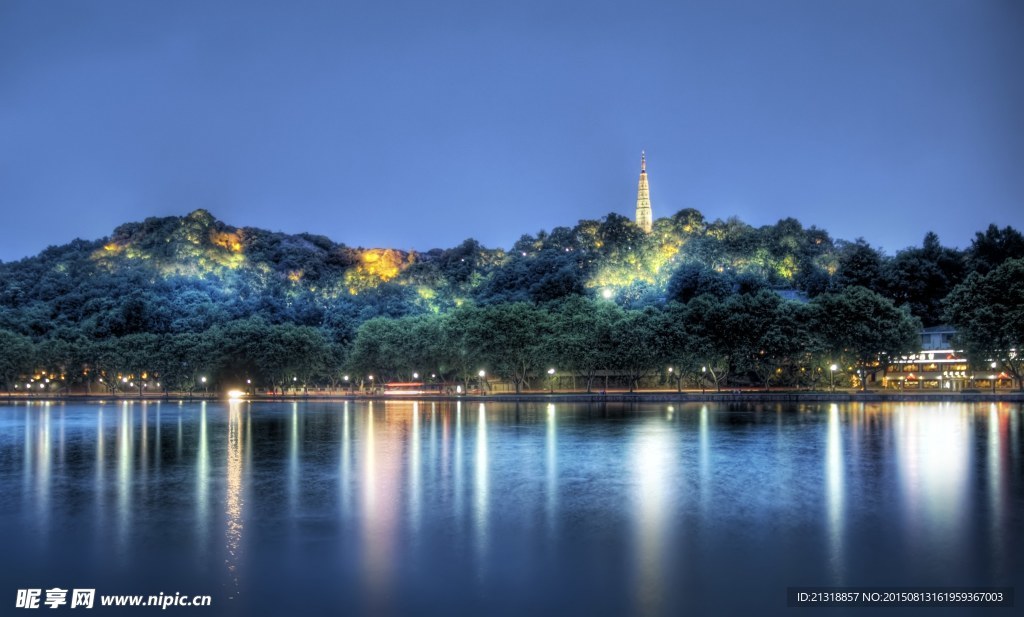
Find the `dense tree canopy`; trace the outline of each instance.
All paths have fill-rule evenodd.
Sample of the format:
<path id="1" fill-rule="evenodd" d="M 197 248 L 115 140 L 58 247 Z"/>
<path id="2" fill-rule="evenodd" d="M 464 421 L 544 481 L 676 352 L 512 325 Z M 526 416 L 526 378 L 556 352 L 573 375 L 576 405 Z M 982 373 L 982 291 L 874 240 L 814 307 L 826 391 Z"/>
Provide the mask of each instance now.
<path id="1" fill-rule="evenodd" d="M 212 383 L 277 390 L 340 382 L 350 372 L 353 384 L 373 374 L 380 380 L 405 379 L 418 370 L 470 387 L 481 370 L 518 388 L 535 386 L 551 367 L 580 378 L 588 389 L 613 374 L 628 388 L 657 381 L 722 387 L 728 383 L 814 385 L 832 361 L 865 373 L 909 347 L 917 320 L 929 326 L 951 319 L 975 353 L 997 357 L 1015 371 L 1007 350 L 1021 346 L 1002 321 L 999 340 L 985 340 L 976 324 L 995 324 L 994 310 L 1016 316 L 1021 299 L 1000 296 L 1024 254 L 1024 239 L 1015 229 L 989 226 L 965 252 L 943 246 L 934 234 L 890 257 L 861 239 L 848 243 L 790 218 L 758 229 L 734 218 L 709 221 L 697 210 L 687 209 L 656 221 L 650 234 L 618 214 L 524 236 L 509 250 L 487 249 L 471 238 L 455 248 L 422 252 L 352 248 L 315 234 L 290 235 L 227 225 L 201 209 L 183 217 L 152 218 L 118 227 L 110 237 L 95 241 L 78 240 L 13 263 L 0 263 L 0 380 L 9 388 L 25 379 L 51 388 L 196 390 Z M 813 298 L 809 304 L 781 298 Z"/>
<path id="2" fill-rule="evenodd" d="M 1024 374 L 1024 259 L 1011 259 L 1001 263 L 986 274 L 972 273 L 963 284 L 957 287 L 946 300 L 947 313 L 950 321 L 957 329 L 959 341 L 972 356 L 978 366 L 987 367 L 993 362 L 998 369 L 1007 371 L 1015 380 L 1019 388 L 1024 388 L 1022 381 Z"/>

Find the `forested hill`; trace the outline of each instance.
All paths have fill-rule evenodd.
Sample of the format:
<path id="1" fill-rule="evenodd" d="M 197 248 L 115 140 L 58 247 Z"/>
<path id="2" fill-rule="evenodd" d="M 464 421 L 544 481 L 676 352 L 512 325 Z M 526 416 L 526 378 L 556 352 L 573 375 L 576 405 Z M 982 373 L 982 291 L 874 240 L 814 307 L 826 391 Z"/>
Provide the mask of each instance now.
<path id="1" fill-rule="evenodd" d="M 645 234 L 628 219 L 616 214 L 522 237 L 510 250 L 488 249 L 471 239 L 454 248 L 415 252 L 390 249 L 352 248 L 312 233 L 292 235 L 224 224 L 202 209 L 183 217 L 152 218 L 118 227 L 110 237 L 94 241 L 77 240 L 16 262 L 0 264 L 0 329 L 38 339 L 82 336 L 94 340 L 137 333 L 196 333 L 239 319 L 259 317 L 267 322 L 323 327 L 341 344 L 351 340 L 360 324 L 373 317 L 445 312 L 464 303 L 485 305 L 516 301 L 543 303 L 572 295 L 603 296 L 628 309 L 688 299 L 707 292 L 726 294 L 768 287 L 797 289 L 811 296 L 853 285 L 865 286 L 907 307 L 928 326 L 941 320 L 941 299 L 972 270 L 984 272 L 1008 257 L 1024 257 L 1024 241 L 1016 230 L 991 226 L 964 252 L 942 246 L 932 233 L 921 244 L 888 257 L 865 242 L 835 240 L 825 231 L 788 219 L 758 229 L 734 219 L 707 221 L 699 211 L 687 209 L 655 222 L 653 233 Z"/>

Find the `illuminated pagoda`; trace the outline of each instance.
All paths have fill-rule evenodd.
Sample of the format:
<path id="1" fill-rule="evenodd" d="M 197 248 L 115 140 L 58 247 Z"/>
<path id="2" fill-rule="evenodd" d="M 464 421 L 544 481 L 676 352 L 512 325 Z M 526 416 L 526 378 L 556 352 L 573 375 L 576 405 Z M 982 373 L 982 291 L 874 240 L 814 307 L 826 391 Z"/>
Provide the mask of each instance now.
<path id="1" fill-rule="evenodd" d="M 635 220 L 636 224 L 647 233 L 652 232 L 652 223 L 653 219 L 649 194 L 649 189 L 646 168 L 645 152 L 642 151 L 641 162 L 641 170 L 639 178 Z"/>

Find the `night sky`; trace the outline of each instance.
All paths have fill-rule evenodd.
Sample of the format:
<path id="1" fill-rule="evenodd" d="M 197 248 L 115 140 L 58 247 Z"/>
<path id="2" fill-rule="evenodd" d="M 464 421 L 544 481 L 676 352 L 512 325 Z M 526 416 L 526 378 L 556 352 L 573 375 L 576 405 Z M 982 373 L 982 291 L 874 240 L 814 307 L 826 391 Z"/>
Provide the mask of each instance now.
<path id="1" fill-rule="evenodd" d="M 712 219 L 734 216 L 758 226 L 791 216 L 848 240 L 860 236 L 890 252 L 919 243 L 927 230 L 935 230 L 945 244 L 962 247 L 990 222 L 1024 229 L 1024 3 L 1017 0 L 710 0 L 698 2 L 540 1 L 288 2 L 1 0 L 0 13 L 0 260 L 17 259 L 76 238 L 99 239 L 121 223 L 205 208 L 229 224 L 292 232 L 310 231 L 353 246 L 429 249 L 476 238 L 489 247 L 508 247 L 522 235 L 616 212 L 632 217 L 641 149 L 646 149 L 655 218 L 692 206 Z"/>

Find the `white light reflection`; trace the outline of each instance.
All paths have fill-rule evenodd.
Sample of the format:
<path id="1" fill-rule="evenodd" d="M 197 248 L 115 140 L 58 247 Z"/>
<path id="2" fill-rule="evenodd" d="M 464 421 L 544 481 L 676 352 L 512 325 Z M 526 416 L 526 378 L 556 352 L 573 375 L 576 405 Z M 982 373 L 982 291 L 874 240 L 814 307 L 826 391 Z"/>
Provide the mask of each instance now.
<path id="1" fill-rule="evenodd" d="M 702 515 L 709 515 L 707 511 L 709 506 L 712 487 L 712 478 L 710 458 L 709 410 L 707 405 L 702 405 L 699 414 L 698 468 L 700 503 Z"/>
<path id="2" fill-rule="evenodd" d="M 429 459 L 432 463 L 429 468 L 431 473 L 430 483 L 431 487 L 436 485 L 437 470 L 438 466 L 436 463 L 438 461 L 437 454 L 437 422 L 436 403 L 431 402 L 430 407 L 430 431 L 429 440 L 430 446 Z"/>
<path id="3" fill-rule="evenodd" d="M 298 403 L 293 401 L 290 419 L 288 450 L 287 483 L 287 498 L 289 510 L 289 518 L 294 524 L 298 510 L 299 474 L 299 424 Z"/>
<path id="4" fill-rule="evenodd" d="M 901 479 L 904 486 L 902 492 L 906 501 L 907 535 L 911 545 L 931 542 L 935 538 L 943 538 L 945 542 L 954 542 L 963 536 L 961 526 L 965 521 L 957 514 L 967 499 L 968 477 L 971 466 L 970 432 L 971 428 L 961 406 L 936 406 L 903 407 L 897 410 L 898 418 L 894 425 Z"/>
<path id="5" fill-rule="evenodd" d="M 161 414 L 162 404 L 158 402 L 156 405 L 155 432 L 154 449 L 154 465 L 156 472 L 159 472 L 161 460 Z"/>
<path id="6" fill-rule="evenodd" d="M 242 480 L 244 439 L 242 435 L 241 404 L 238 400 L 231 400 L 229 404 L 228 414 L 226 498 L 225 502 L 227 567 L 230 582 L 228 599 L 237 599 L 239 592 L 239 568 L 243 523 L 242 511 L 243 507 Z"/>
<path id="7" fill-rule="evenodd" d="M 132 413 L 128 402 L 124 402 L 121 407 L 121 414 L 118 427 L 117 448 L 117 492 L 118 498 L 117 521 L 117 550 L 119 554 L 123 555 L 127 549 L 132 507 L 131 501 L 133 436 Z"/>
<path id="8" fill-rule="evenodd" d="M 547 532 L 550 537 L 555 536 L 557 516 L 558 496 L 557 439 L 557 412 L 554 404 L 548 404 L 546 424 L 546 442 L 545 446 L 546 454 L 546 506 Z"/>
<path id="9" fill-rule="evenodd" d="M 1005 527 L 1008 520 L 1006 493 L 1012 489 L 1005 484 L 1008 478 L 1009 456 L 1005 435 L 1009 425 L 1008 417 L 1004 414 L 999 414 L 997 403 L 990 403 L 988 417 L 988 442 L 987 447 L 990 509 L 991 517 L 989 523 L 991 548 L 995 570 L 999 573 L 1006 568 L 1007 559 Z"/>
<path id="10" fill-rule="evenodd" d="M 196 472 L 196 508 L 197 544 L 201 553 L 205 553 L 209 543 L 207 536 L 209 508 L 209 450 L 207 426 L 207 402 L 203 400 L 200 404 L 200 415 Z"/>
<path id="11" fill-rule="evenodd" d="M 45 540 L 49 529 L 50 503 L 50 442 L 49 409 L 48 404 L 29 404 L 25 407 L 24 422 L 24 456 L 22 472 L 24 511 L 33 513 L 34 528 L 42 534 L 38 540 Z"/>
<path id="12" fill-rule="evenodd" d="M 40 528 L 44 533 L 48 533 L 50 514 L 51 464 L 51 408 L 49 402 L 45 402 L 38 413 L 40 421 L 37 434 L 38 443 L 36 449 L 36 503 L 37 507 L 36 516 Z"/>
<path id="13" fill-rule="evenodd" d="M 833 584 L 840 585 L 845 581 L 844 563 L 845 563 L 843 537 L 845 522 L 844 513 L 844 482 L 842 430 L 838 405 L 833 403 L 829 409 L 826 450 L 826 476 L 827 526 L 829 549 L 829 559 Z"/>
<path id="14" fill-rule="evenodd" d="M 345 401 L 343 405 L 342 422 L 341 449 L 340 474 L 340 485 L 339 489 L 341 501 L 341 513 L 343 517 L 348 515 L 351 511 L 351 489 L 352 485 L 351 478 L 351 439 L 350 416 L 349 401 Z"/>
<path id="15" fill-rule="evenodd" d="M 665 549 L 669 544 L 667 536 L 667 517 L 670 498 L 670 475 L 673 464 L 671 460 L 672 443 L 670 427 L 650 423 L 641 427 L 632 448 L 633 472 L 637 487 L 636 502 L 638 510 L 638 549 L 636 577 L 636 598 L 638 605 L 636 614 L 651 615 L 663 613 L 666 592 L 665 585 L 666 554 Z"/>
<path id="16" fill-rule="evenodd" d="M 421 513 L 421 495 L 422 487 L 421 476 L 422 472 L 419 402 L 412 402 L 410 458 L 408 474 L 409 481 L 411 526 L 414 539 L 419 537 Z"/>
<path id="17" fill-rule="evenodd" d="M 454 488 L 453 493 L 454 497 L 453 502 L 453 507 L 456 519 L 461 523 L 463 513 L 462 500 L 463 496 L 462 467 L 463 462 L 462 455 L 462 402 L 457 400 L 456 409 L 453 461 L 453 476 Z"/>
<path id="18" fill-rule="evenodd" d="M 145 492 L 149 484 L 147 480 L 148 470 L 148 408 L 149 404 L 146 400 L 140 403 L 140 426 L 141 434 L 139 442 L 139 446 L 138 469 L 136 473 L 140 480 L 139 485 L 143 492 L 142 499 L 145 500 Z"/>
<path id="19" fill-rule="evenodd" d="M 486 412 L 484 403 L 480 403 L 478 412 L 477 435 L 475 450 L 475 502 L 474 506 L 476 539 L 478 563 L 478 574 L 482 576 L 484 567 L 487 563 L 489 499 L 488 441 Z"/>
<path id="20" fill-rule="evenodd" d="M 93 493 L 95 497 L 96 509 L 96 519 L 97 528 L 95 537 L 98 539 L 103 537 L 103 532 L 106 528 L 105 499 L 104 495 L 105 481 L 105 449 L 104 426 L 104 407 L 101 403 L 97 413 L 95 477 Z"/>

